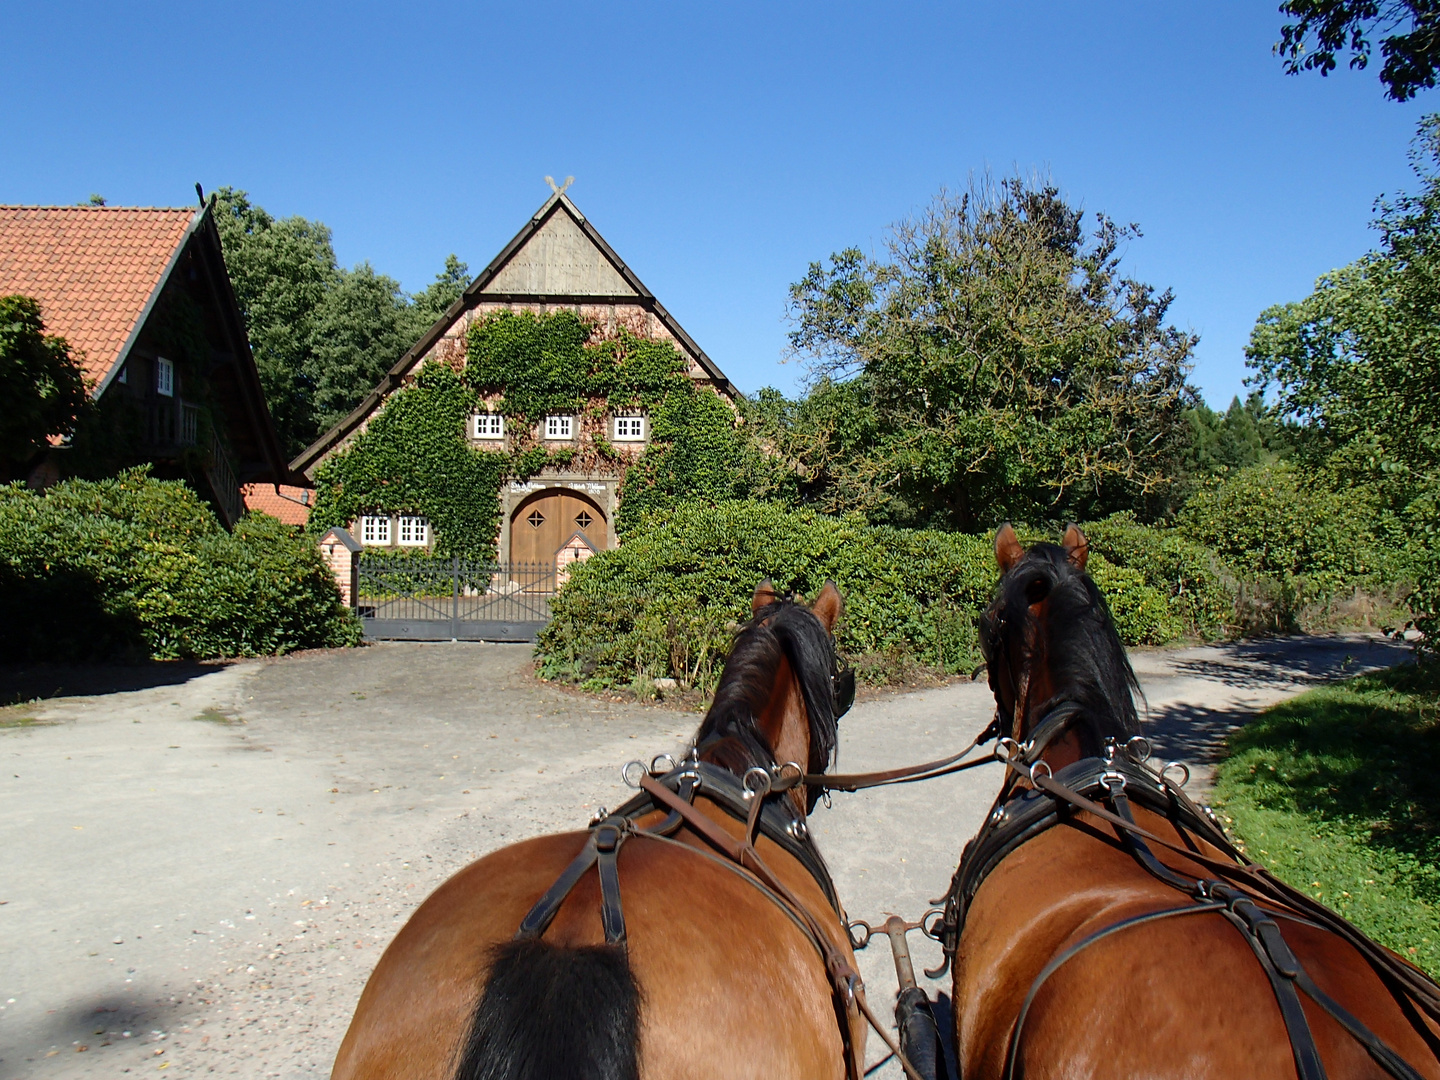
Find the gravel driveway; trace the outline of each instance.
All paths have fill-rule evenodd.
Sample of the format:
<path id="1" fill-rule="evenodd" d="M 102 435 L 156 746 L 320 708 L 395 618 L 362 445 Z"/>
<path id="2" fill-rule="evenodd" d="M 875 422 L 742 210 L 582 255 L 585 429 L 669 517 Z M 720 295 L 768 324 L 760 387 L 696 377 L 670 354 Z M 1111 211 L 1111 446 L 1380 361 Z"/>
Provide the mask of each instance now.
<path id="1" fill-rule="evenodd" d="M 356 999 L 380 952 L 415 906 L 453 871 L 497 846 L 534 834 L 582 825 L 596 807 L 624 801 L 617 768 L 627 760 L 679 749 L 699 721 L 695 715 L 574 695 L 533 681 L 524 646 L 392 644 L 227 666 L 87 672 L 77 695 L 0 713 L 0 1080 L 149 1074 L 326 1077 Z M 993 765 L 927 785 L 837 797 L 812 823 L 851 916 L 879 922 L 887 910 L 916 918 L 947 883 L 964 839 L 975 831 L 1000 779 Z M 1161 753 L 1202 763 L 1256 709 L 1322 680 L 1400 661 L 1407 650 L 1375 638 L 1350 635 L 1134 654 L 1142 680 Z M 841 768 L 878 768 L 925 759 L 959 747 L 987 722 L 993 706 L 983 682 L 862 700 L 842 724 Z M 888 951 L 879 943 L 861 956 L 873 1003 L 884 1008 L 895 988 Z M 9 671 L 0 683 L 39 685 L 58 673 Z M 933 965 L 939 953 L 914 934 L 917 959 Z"/>

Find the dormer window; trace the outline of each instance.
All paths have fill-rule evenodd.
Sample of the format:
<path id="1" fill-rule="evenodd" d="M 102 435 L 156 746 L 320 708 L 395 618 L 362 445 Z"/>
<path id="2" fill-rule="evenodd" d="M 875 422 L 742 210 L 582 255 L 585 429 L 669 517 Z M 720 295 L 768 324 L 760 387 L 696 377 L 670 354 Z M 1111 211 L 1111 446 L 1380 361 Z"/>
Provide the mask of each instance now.
<path id="1" fill-rule="evenodd" d="M 568 415 L 552 415 L 545 418 L 545 440 L 571 440 L 573 436 L 573 417 Z"/>
<path id="2" fill-rule="evenodd" d="M 502 415 L 497 413 L 481 413 L 473 416 L 473 437 L 478 440 L 499 440 L 504 438 L 504 419 Z"/>
<path id="3" fill-rule="evenodd" d="M 645 440 L 645 420 L 643 416 L 633 415 L 635 416 L 618 416 L 614 418 L 614 441 L 621 442 L 640 442 Z"/>
<path id="4" fill-rule="evenodd" d="M 157 358 L 156 365 L 156 391 L 159 396 L 174 397 L 174 366 L 172 362 L 164 358 Z"/>

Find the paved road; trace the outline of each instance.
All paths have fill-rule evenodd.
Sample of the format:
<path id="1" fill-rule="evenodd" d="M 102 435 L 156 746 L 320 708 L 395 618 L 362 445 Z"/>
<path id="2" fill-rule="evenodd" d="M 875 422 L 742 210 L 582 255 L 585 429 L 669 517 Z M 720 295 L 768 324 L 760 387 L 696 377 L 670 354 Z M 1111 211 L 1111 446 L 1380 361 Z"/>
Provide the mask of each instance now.
<path id="1" fill-rule="evenodd" d="M 505 842 L 582 823 L 596 807 L 623 801 L 616 768 L 626 760 L 679 749 L 698 722 L 693 715 L 575 695 L 533 681 L 523 646 L 398 644 L 228 666 L 76 672 L 0 672 L 0 690 L 61 684 L 84 693 L 0 713 L 0 917 L 0 1078 L 75 1078 L 128 1073 L 172 1076 L 324 1077 L 365 978 L 384 946 L 420 900 L 459 867 Z M 992 767 L 920 787 L 840 797 L 813 822 L 851 915 L 873 919 L 893 910 L 913 918 L 945 887 L 964 838 L 973 833 L 999 780 Z M 1320 680 L 1402 659 L 1402 648 L 1352 636 L 1136 654 L 1163 753 L 1200 760 L 1255 709 Z M 842 725 L 841 767 L 849 769 L 913 762 L 962 743 L 987 722 L 991 706 L 984 684 L 961 684 L 860 702 Z M 873 999 L 882 1006 L 895 986 L 887 953 L 878 945 L 861 956 Z M 916 953 L 928 964 L 937 957 L 920 941 Z"/>

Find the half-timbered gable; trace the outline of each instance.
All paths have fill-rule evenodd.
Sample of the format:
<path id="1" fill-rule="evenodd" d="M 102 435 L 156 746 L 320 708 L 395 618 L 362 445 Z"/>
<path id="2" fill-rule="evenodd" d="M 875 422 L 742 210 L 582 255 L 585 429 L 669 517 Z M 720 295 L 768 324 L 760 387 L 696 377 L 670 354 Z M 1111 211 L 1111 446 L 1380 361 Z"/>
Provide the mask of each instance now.
<path id="1" fill-rule="evenodd" d="M 735 393 L 728 379 L 562 191 L 553 194 L 435 324 L 399 361 L 352 413 L 291 463 L 292 470 L 314 478 L 324 461 L 348 447 L 380 413 L 392 392 L 410 383 L 427 363 L 439 362 L 462 374 L 477 392 L 477 410 L 466 422 L 466 437 L 473 448 L 515 455 L 530 449 L 543 450 L 551 463 L 529 478 L 504 482 L 498 492 L 502 517 L 495 550 L 501 561 L 553 565 L 563 552 L 614 547 L 622 478 L 651 442 L 650 419 L 642 407 L 630 408 L 612 398 L 589 398 L 582 405 L 518 419 L 500 408 L 510 387 L 481 379 L 473 367 L 475 330 L 503 313 L 541 317 L 572 311 L 589 328 L 590 340 L 669 342 L 693 384 L 733 403 Z M 352 523 L 354 535 L 371 547 L 423 546 L 433 540 L 427 526 L 413 515 L 375 511 Z"/>

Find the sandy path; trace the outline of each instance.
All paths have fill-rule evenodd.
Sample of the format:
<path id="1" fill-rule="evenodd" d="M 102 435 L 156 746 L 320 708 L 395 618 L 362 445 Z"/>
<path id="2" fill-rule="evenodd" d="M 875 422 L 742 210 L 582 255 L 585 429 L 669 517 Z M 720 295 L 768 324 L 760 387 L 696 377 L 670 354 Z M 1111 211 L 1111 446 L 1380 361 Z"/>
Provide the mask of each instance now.
<path id="1" fill-rule="evenodd" d="M 192 671 L 185 681 L 93 696 L 52 699 L 28 714 L 36 725 L 0 730 L 0 1078 L 153 1074 L 324 1077 L 369 969 L 406 916 L 439 882 L 482 853 L 522 837 L 581 824 L 597 806 L 624 800 L 616 770 L 625 760 L 679 748 L 697 717 L 563 693 L 529 679 L 527 649 L 511 646 L 398 644 Z M 929 785 L 839 798 L 813 822 L 851 915 L 872 919 L 891 909 L 914 918 L 946 885 L 962 844 L 978 825 L 999 780 L 991 766 Z M 1198 761 L 1253 710 L 1317 681 L 1404 658 L 1403 649 L 1352 636 L 1136 654 L 1163 752 Z M 987 722 L 992 705 L 983 683 L 959 685 L 861 702 L 842 724 L 842 768 L 878 767 L 921 759 L 962 743 Z M 874 1003 L 884 1007 L 895 987 L 888 953 L 878 945 L 861 956 Z M 916 955 L 932 964 L 936 955 L 921 940 Z"/>

